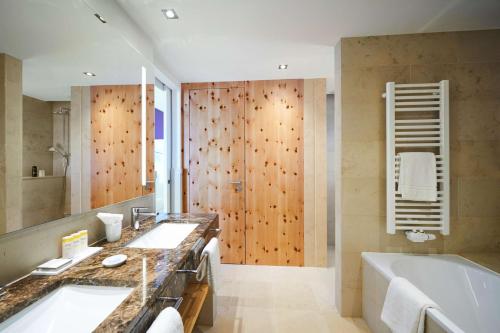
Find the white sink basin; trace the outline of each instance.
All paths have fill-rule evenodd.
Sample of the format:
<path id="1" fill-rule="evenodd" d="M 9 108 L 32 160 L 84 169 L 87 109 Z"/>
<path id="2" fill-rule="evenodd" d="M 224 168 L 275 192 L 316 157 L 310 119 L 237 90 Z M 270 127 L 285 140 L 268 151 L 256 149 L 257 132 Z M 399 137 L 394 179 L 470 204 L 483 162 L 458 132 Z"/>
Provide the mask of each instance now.
<path id="1" fill-rule="evenodd" d="M 126 246 L 133 248 L 147 248 L 170 249 L 175 249 L 199 224 L 173 223 L 164 223 L 153 229 Z"/>
<path id="2" fill-rule="evenodd" d="M 60 287 L 16 314 L 0 324 L 0 332 L 35 332 L 40 333 L 49 332 L 53 333 L 64 332 L 91 332 L 117 307 L 128 297 L 134 288 L 93 286 L 85 285 L 65 285 Z"/>

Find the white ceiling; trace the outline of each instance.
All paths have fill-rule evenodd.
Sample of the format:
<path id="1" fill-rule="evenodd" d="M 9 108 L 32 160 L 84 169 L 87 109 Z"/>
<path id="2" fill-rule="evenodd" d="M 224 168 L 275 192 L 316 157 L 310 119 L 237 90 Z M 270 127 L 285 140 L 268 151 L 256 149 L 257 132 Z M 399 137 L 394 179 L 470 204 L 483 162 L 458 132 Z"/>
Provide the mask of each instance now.
<path id="1" fill-rule="evenodd" d="M 141 75 L 141 65 L 145 63 L 143 57 L 139 55 L 111 25 L 100 23 L 93 15 L 93 11 L 80 0 L 0 0 L 0 53 L 5 53 L 23 60 L 23 94 L 47 101 L 61 101 L 70 99 L 70 86 L 75 85 L 126 84 L 140 83 Z M 84 71 L 97 73 L 96 78 L 83 75 Z"/>
<path id="2" fill-rule="evenodd" d="M 161 60 L 176 79 L 182 82 L 324 77 L 328 79 L 328 90 L 333 92 L 334 58 L 333 47 L 341 37 L 369 35 L 494 28 L 500 28 L 500 0 L 231 0 L 115 0 L 123 9 L 108 13 L 115 18 L 107 24 L 100 23 L 93 15 L 95 10 L 89 8 L 89 2 L 94 5 L 115 4 L 112 0 L 21 0 L 0 0 L 0 51 L 23 60 L 23 89 L 25 94 L 45 100 L 69 100 L 71 85 L 123 84 L 140 83 L 140 66 Z M 144 31 L 154 42 L 156 49 L 155 59 L 146 59 L 129 40 L 121 27 L 115 23 L 120 20 L 130 22 Z M 167 21 L 161 13 L 162 8 L 175 8 L 181 19 Z M 276 67 L 281 63 L 289 64 L 288 71 L 279 71 Z M 82 75 L 83 70 L 94 72 L 98 75 L 92 78 Z"/>
<path id="3" fill-rule="evenodd" d="M 334 56 L 333 47 L 342 37 L 389 34 L 499 28 L 500 24 L 500 0 L 495 0 L 117 0 L 130 17 L 152 38 L 161 56 L 173 74 L 182 82 L 261 79 L 327 77 L 328 89 L 333 91 Z M 167 21 L 160 12 L 164 8 L 174 8 L 181 19 Z M 278 71 L 277 67 L 281 62 L 289 65 L 288 71 Z"/>

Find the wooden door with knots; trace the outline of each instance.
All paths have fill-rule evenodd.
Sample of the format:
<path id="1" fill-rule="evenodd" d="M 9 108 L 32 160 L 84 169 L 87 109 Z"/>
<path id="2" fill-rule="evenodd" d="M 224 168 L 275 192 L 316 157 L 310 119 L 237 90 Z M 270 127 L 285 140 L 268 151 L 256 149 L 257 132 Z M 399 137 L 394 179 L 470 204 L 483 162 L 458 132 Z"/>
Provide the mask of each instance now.
<path id="1" fill-rule="evenodd" d="M 189 89 L 189 211 L 193 213 L 215 212 L 219 214 L 219 224 L 222 231 L 220 237 L 221 261 L 225 263 L 245 264 L 245 233 L 244 148 L 244 88 L 231 88 Z"/>

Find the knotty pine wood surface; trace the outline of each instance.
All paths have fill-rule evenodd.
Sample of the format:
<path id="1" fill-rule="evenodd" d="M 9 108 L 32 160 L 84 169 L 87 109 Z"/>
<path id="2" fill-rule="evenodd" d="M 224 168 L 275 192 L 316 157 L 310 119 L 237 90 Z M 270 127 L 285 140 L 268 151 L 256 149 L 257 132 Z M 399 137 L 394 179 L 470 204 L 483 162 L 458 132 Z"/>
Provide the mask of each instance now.
<path id="1" fill-rule="evenodd" d="M 214 212 L 219 214 L 219 225 L 222 231 L 220 237 L 221 259 L 223 263 L 234 263 L 241 264 L 245 262 L 245 191 L 237 191 L 237 186 L 231 181 L 242 181 L 242 189 L 245 175 L 244 164 L 244 88 L 239 88 L 190 89 L 189 96 L 189 106 L 190 110 L 189 123 L 190 132 L 189 143 L 190 158 L 189 179 L 189 212 Z"/>
<path id="2" fill-rule="evenodd" d="M 271 265 L 289 265 L 304 266 L 304 161 L 303 124 L 304 104 L 303 98 L 304 80 L 278 80 L 274 81 L 252 81 L 193 83 L 186 83 L 182 85 L 184 176 L 184 209 L 190 212 L 216 212 L 226 214 L 226 221 L 221 215 L 223 262 Z M 230 216 L 223 210 L 209 204 L 210 199 L 204 199 L 203 196 L 218 197 L 217 193 L 200 195 L 200 190 L 216 189 L 222 176 L 221 169 L 215 170 L 212 160 L 199 154 L 203 152 L 202 142 L 206 143 L 207 155 L 209 150 L 211 138 L 204 136 L 205 124 L 210 128 L 212 121 L 207 112 L 201 110 L 200 106 L 207 105 L 207 110 L 212 89 L 221 91 L 225 89 L 243 91 L 245 96 L 243 113 L 244 123 L 235 127 L 244 137 L 244 146 L 240 148 L 244 154 L 242 165 L 238 159 L 237 165 L 244 168 L 243 182 L 244 200 L 243 215 L 238 213 L 238 222 L 233 221 L 235 214 Z M 215 179 L 200 187 L 202 180 L 202 172 L 215 173 L 209 176 Z M 244 228 L 244 232 L 231 232 L 228 227 Z M 232 158 L 231 155 L 218 154 L 218 158 Z M 217 118 L 218 125 L 223 120 Z M 226 195 L 235 193 L 225 191 Z M 239 249 L 243 243 L 243 252 Z M 240 114 L 239 108 L 235 113 Z"/>
<path id="3" fill-rule="evenodd" d="M 141 89 L 140 85 L 114 85 L 110 86 L 91 86 L 91 205 L 92 209 L 109 205 L 154 192 L 154 185 L 148 190 L 143 189 L 141 182 Z M 154 180 L 154 85 L 147 85 L 147 180 Z"/>
<path id="4" fill-rule="evenodd" d="M 246 201 L 246 264 L 303 266 L 304 262 L 304 217 L 303 150 L 303 80 L 279 80 L 275 81 L 251 81 L 246 83 L 245 125 Z"/>

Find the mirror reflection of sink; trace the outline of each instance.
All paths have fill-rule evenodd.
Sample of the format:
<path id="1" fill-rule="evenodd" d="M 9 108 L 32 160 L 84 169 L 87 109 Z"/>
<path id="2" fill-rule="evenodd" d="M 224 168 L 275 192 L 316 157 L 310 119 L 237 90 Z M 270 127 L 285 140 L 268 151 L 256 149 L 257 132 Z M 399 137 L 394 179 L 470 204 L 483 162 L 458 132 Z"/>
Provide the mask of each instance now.
<path id="1" fill-rule="evenodd" d="M 163 223 L 127 245 L 127 247 L 134 248 L 146 248 L 169 249 L 175 249 L 199 224 L 177 223 Z"/>
<path id="2" fill-rule="evenodd" d="M 49 332 L 53 333 L 64 332 L 88 332 L 92 331 L 117 307 L 128 297 L 134 288 L 81 285 L 63 285 L 29 306 L 17 313 L 0 324 L 0 332 L 35 332 L 40 333 Z"/>

